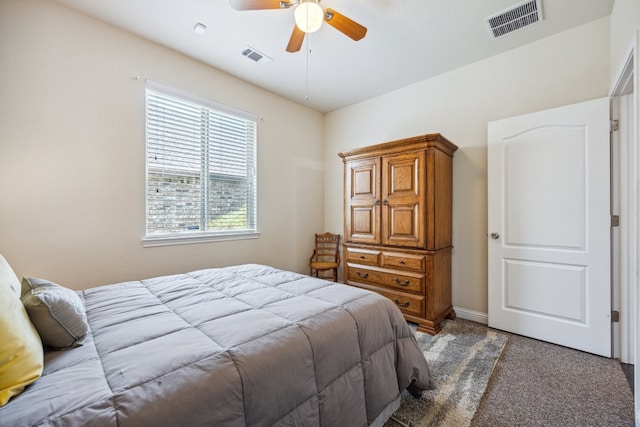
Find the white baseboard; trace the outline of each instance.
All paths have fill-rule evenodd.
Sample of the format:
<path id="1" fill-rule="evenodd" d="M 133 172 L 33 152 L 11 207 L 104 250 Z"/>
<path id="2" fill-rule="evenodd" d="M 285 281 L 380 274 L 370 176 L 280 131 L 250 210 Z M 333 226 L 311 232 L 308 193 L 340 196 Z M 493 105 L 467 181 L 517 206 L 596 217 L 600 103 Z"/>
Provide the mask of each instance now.
<path id="1" fill-rule="evenodd" d="M 457 317 L 464 319 L 473 321 L 484 324 L 488 324 L 488 314 L 472 310 L 462 308 L 453 306 Z"/>

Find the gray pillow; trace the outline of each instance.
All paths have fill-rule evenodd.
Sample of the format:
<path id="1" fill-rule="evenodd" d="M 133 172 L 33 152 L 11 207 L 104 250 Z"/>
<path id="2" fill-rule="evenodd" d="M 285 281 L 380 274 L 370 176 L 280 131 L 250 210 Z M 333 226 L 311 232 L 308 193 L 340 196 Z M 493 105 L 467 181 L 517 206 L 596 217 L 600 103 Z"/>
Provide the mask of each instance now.
<path id="1" fill-rule="evenodd" d="M 34 278 L 23 278 L 22 285 L 22 301 L 31 320 L 45 345 L 58 349 L 79 346 L 89 330 L 83 302 L 77 293 L 72 290 L 46 280 Z"/>

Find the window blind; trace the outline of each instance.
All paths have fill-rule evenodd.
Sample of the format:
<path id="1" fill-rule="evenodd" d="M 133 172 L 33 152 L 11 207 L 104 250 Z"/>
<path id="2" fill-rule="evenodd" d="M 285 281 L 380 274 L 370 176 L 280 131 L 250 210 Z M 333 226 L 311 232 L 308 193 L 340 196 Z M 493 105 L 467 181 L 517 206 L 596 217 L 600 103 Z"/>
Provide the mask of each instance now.
<path id="1" fill-rule="evenodd" d="M 207 100 L 148 83 L 146 91 L 146 237 L 174 235 L 225 234 L 255 232 L 257 228 L 256 221 L 256 117 Z"/>

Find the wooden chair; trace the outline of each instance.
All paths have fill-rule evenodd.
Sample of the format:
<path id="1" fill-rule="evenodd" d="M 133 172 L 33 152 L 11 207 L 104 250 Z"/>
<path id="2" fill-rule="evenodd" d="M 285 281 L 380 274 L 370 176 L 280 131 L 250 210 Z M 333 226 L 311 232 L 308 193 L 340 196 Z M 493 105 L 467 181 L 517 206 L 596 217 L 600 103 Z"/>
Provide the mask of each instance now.
<path id="1" fill-rule="evenodd" d="M 309 263 L 311 276 L 319 277 L 319 271 L 323 271 L 332 270 L 333 281 L 337 283 L 338 273 L 338 267 L 340 264 L 340 255 L 339 251 L 340 235 L 333 234 L 328 232 L 321 234 L 315 234 L 315 248 L 313 254 L 310 258 Z"/>

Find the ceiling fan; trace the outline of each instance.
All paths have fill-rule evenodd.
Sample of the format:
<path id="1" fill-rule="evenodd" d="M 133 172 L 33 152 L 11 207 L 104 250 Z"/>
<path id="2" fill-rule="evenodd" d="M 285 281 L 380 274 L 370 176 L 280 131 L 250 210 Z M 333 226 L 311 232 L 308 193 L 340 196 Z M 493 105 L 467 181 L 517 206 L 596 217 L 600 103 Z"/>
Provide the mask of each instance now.
<path id="1" fill-rule="evenodd" d="M 366 36 L 367 28 L 334 10 L 330 8 L 322 9 L 319 5 L 320 0 L 229 0 L 231 7 L 237 10 L 288 9 L 294 7 L 295 24 L 287 46 L 286 51 L 292 53 L 297 52 L 301 49 L 306 33 L 316 32 L 320 27 L 323 21 L 357 42 Z"/>

